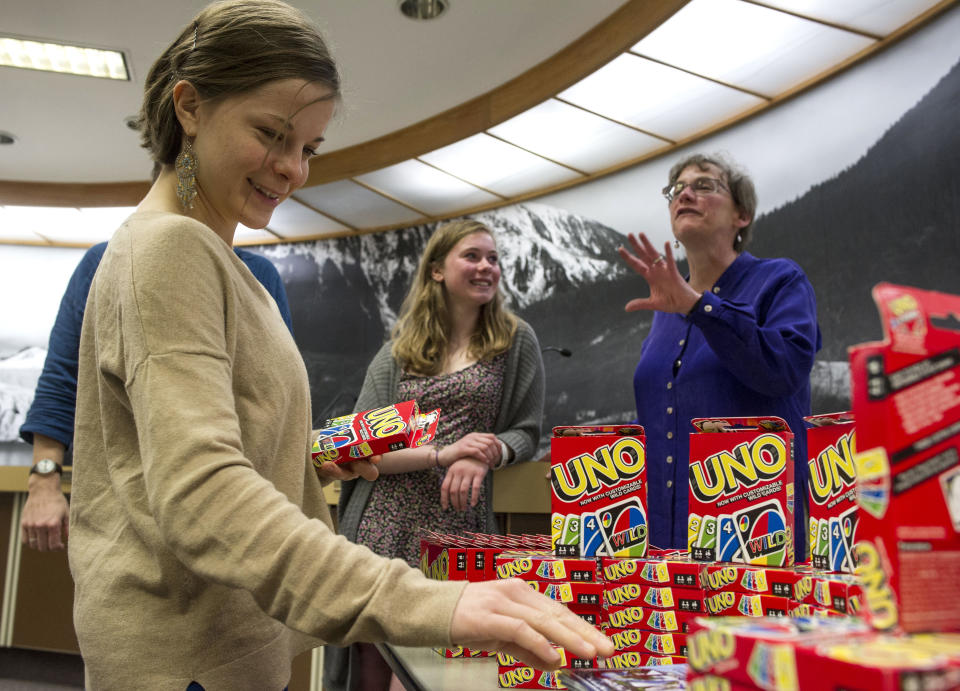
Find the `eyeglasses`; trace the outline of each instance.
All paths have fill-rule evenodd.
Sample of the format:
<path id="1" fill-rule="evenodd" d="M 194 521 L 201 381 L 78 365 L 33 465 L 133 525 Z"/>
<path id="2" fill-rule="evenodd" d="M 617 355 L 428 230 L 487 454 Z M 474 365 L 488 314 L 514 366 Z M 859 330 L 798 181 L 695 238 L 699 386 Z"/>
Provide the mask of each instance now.
<path id="1" fill-rule="evenodd" d="M 688 187 L 696 194 L 715 193 L 722 189 L 729 193 L 729 189 L 719 179 L 710 177 L 698 177 L 689 183 L 681 181 L 677 181 L 670 185 L 665 186 L 662 190 L 662 194 L 668 202 L 671 202 L 682 193 L 682 191 Z"/>

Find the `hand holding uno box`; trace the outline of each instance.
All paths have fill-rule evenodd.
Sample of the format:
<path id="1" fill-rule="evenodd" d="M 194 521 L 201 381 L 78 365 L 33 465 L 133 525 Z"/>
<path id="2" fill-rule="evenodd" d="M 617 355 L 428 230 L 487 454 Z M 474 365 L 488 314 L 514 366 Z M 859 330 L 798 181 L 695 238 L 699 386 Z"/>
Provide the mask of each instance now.
<path id="1" fill-rule="evenodd" d="M 439 409 L 421 415 L 416 401 L 412 400 L 376 409 L 339 417 L 328 420 L 322 429 L 318 430 L 312 448 L 313 463 L 318 467 L 325 462 L 344 463 L 405 448 L 413 448 L 428 444 L 435 436 L 440 413 Z"/>
<path id="2" fill-rule="evenodd" d="M 872 293 L 881 315 L 885 341 L 857 346 L 850 351 L 853 407 L 857 426 L 857 498 L 860 508 L 857 550 L 859 562 L 857 572 L 863 583 L 863 610 L 876 628 L 892 629 L 898 626 L 907 631 L 939 631 L 960 629 L 960 508 L 952 494 L 960 472 L 960 297 L 888 284 L 878 284 Z"/>
<path id="3" fill-rule="evenodd" d="M 697 418 L 691 421 L 697 431 L 690 435 L 688 550 L 692 559 L 705 562 L 726 561 L 765 566 L 789 566 L 793 564 L 794 486 L 793 435 L 783 418 L 769 416 L 752 418 Z"/>

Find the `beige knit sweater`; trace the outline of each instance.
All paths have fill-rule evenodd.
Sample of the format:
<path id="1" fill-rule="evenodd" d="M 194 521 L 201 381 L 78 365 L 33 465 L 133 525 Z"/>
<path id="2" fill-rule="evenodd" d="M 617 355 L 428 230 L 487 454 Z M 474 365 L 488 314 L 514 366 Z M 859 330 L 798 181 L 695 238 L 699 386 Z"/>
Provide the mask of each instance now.
<path id="1" fill-rule="evenodd" d="M 210 691 L 279 690 L 288 682 L 291 657 L 318 643 L 389 640 L 406 645 L 449 645 L 449 621 L 464 584 L 430 582 L 398 560 L 385 560 L 333 533 L 319 482 L 309 462 L 310 400 L 305 366 L 272 298 L 231 250 L 208 227 L 179 215 L 140 211 L 129 218 L 112 238 L 89 293 L 81 342 L 69 557 L 76 588 L 74 619 L 91 689 L 183 689 L 194 679 Z"/>

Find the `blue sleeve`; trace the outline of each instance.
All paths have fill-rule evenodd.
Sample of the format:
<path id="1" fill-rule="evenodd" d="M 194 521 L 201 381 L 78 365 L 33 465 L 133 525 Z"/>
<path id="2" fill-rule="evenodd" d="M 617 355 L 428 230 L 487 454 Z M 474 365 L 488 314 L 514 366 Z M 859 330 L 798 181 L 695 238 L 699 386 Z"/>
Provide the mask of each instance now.
<path id="1" fill-rule="evenodd" d="M 276 268 L 270 260 L 260 255 L 239 248 L 235 248 L 236 255 L 241 259 L 274 299 L 285 324 L 292 335 L 293 331 L 292 318 L 287 298 L 282 280 Z"/>
<path id="2" fill-rule="evenodd" d="M 49 340 L 48 352 L 31 407 L 20 430 L 20 437 L 32 445 L 35 433 L 45 435 L 69 447 L 73 439 L 76 399 L 79 343 L 86 301 L 93 278 L 108 243 L 101 243 L 90 248 L 84 255 L 71 277 L 63 296 Z"/>
<path id="3" fill-rule="evenodd" d="M 812 286 L 799 268 L 792 265 L 794 270 L 782 271 L 758 289 L 751 303 L 723 300 L 709 291 L 705 292 L 690 319 L 702 332 L 707 342 L 726 368 L 742 383 L 757 392 L 774 397 L 788 396 L 799 390 L 809 377 L 816 353 L 821 346 L 821 335 L 818 327 L 815 295 Z"/>

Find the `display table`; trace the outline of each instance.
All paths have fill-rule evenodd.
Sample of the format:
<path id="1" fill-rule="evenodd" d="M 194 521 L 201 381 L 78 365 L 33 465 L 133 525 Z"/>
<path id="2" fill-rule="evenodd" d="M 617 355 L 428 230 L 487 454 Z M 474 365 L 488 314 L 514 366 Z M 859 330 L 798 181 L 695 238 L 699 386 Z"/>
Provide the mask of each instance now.
<path id="1" fill-rule="evenodd" d="M 444 658 L 430 648 L 416 648 L 396 646 L 389 644 L 377 644 L 377 648 L 408 691 L 466 691 L 493 691 L 499 688 L 497 680 L 497 663 L 495 657 L 475 658 Z"/>

